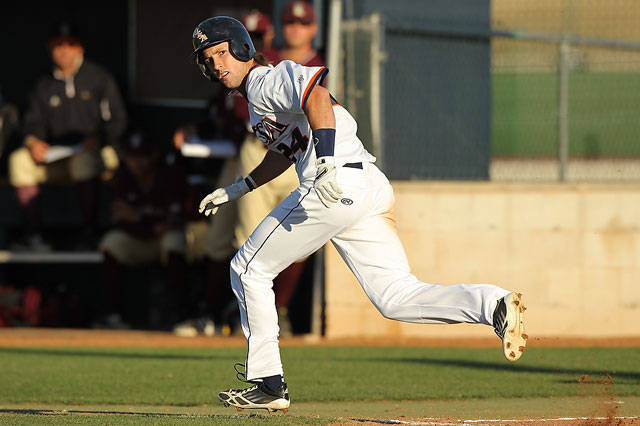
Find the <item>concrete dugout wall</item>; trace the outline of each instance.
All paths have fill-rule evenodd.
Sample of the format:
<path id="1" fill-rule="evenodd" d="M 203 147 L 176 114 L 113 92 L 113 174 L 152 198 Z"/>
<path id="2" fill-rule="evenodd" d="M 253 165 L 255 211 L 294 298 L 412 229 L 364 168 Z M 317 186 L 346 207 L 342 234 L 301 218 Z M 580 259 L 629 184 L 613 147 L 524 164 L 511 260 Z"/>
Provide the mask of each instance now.
<path id="1" fill-rule="evenodd" d="M 607 337 L 640 335 L 640 185 L 583 184 L 567 185 L 468 183 L 394 182 L 397 226 L 414 274 L 423 281 L 433 283 L 490 283 L 522 292 L 526 298 L 527 333 L 531 336 Z M 331 244 L 326 248 L 326 337 L 375 337 L 379 336 L 426 337 L 489 337 L 494 332 L 490 327 L 466 324 L 452 325 L 410 324 L 385 319 L 379 314 Z"/>

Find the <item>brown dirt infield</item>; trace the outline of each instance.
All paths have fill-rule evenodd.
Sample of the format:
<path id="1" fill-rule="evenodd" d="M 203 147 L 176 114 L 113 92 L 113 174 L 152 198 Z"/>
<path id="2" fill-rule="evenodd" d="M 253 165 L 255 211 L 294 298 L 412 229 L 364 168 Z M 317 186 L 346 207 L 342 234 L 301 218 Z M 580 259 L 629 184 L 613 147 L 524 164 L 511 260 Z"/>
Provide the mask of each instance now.
<path id="1" fill-rule="evenodd" d="M 229 337 L 216 336 L 212 337 L 178 337 L 169 332 L 126 330 L 104 330 L 33 328 L 0 328 L 0 346 L 82 346 L 105 347 L 222 347 L 245 346 L 245 339 L 239 336 Z M 281 339 L 281 346 L 309 346 L 318 345 L 341 346 L 398 346 L 457 347 L 495 347 L 497 338 L 457 338 L 453 339 L 435 338 L 424 339 L 412 338 L 377 338 L 373 339 L 355 338 L 328 339 L 310 335 Z M 628 337 L 602 338 L 548 337 L 529 338 L 528 347 L 640 347 L 640 336 Z"/>

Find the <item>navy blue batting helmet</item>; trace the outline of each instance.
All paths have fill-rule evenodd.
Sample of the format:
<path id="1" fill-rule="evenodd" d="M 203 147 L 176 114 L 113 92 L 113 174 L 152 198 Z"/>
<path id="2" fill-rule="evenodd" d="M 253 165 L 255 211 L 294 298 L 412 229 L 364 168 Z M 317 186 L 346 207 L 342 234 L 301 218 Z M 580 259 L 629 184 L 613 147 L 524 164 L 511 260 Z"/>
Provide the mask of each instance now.
<path id="1" fill-rule="evenodd" d="M 231 54 L 237 59 L 241 61 L 246 62 L 252 59 L 256 53 L 256 50 L 248 32 L 241 22 L 231 17 L 225 16 L 216 16 L 205 20 L 198 24 L 194 30 L 192 38 L 194 50 L 193 54 L 195 62 L 198 64 L 204 76 L 211 80 L 215 79 L 212 74 L 204 63 L 202 56 L 202 51 L 215 45 L 225 42 L 229 42 L 229 49 Z"/>

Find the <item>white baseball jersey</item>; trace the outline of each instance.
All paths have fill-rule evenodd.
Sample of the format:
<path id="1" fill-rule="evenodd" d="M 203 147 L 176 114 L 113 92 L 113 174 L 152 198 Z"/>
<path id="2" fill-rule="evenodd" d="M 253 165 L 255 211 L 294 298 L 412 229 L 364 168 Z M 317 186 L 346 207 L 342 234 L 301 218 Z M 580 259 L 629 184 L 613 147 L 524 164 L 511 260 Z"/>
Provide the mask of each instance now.
<path id="1" fill-rule="evenodd" d="M 315 162 L 316 158 L 312 143 L 312 131 L 303 109 L 310 93 L 315 85 L 322 85 L 328 71 L 327 67 L 307 67 L 285 59 L 276 66 L 256 66 L 249 74 L 246 85 L 251 125 L 256 136 L 271 150 L 281 153 L 294 162 L 300 182 L 314 180 L 316 169 Z M 355 162 L 375 162 L 375 159 L 363 146 L 356 134 L 358 125 L 347 110 L 333 101 L 333 107 L 336 123 L 336 134 L 334 156 L 336 167 Z"/>
<path id="2" fill-rule="evenodd" d="M 320 200 L 313 186 L 316 171 L 314 149 L 310 142 L 311 130 L 303 108 L 313 86 L 321 83 L 327 71 L 325 67 L 306 67 L 285 60 L 276 67 L 257 67 L 250 72 L 246 84 L 251 123 L 257 136 L 272 150 L 280 152 L 295 162 L 301 185 L 262 220 L 231 261 L 231 284 L 238 301 L 242 327 L 248 343 L 246 378 L 250 380 L 283 374 L 278 342 L 278 320 L 272 281 L 278 273 L 297 260 L 311 254 L 328 242 L 332 242 L 378 310 L 387 318 L 416 323 L 448 323 L 465 322 L 491 325 L 498 300 L 508 294 L 507 290 L 488 284 L 459 284 L 446 286 L 422 282 L 411 273 L 408 261 L 395 227 L 393 190 L 387 178 L 372 162 L 376 160 L 363 147 L 356 135 L 357 124 L 347 111 L 339 105 L 332 107 L 336 117 L 335 163 L 337 184 L 342 191 L 341 199 L 328 208 Z"/>

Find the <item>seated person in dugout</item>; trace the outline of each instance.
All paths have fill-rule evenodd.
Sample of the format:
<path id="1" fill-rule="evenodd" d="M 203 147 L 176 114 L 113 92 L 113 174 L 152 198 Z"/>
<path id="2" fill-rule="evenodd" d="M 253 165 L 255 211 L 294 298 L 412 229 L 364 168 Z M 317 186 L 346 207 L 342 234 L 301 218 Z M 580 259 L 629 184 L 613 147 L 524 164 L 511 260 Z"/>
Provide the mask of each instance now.
<path id="1" fill-rule="evenodd" d="M 125 326 L 123 319 L 123 303 L 121 291 L 123 265 L 133 265 L 161 261 L 166 265 L 171 288 L 168 293 L 171 297 L 171 314 L 173 318 L 166 318 L 167 323 L 183 318 L 187 310 L 185 281 L 186 269 L 186 241 L 184 229 L 185 218 L 184 175 L 180 169 L 163 164 L 153 142 L 140 133 L 133 133 L 122 142 L 123 164 L 116 172 L 111 183 L 113 187 L 112 218 L 115 228 L 106 233 L 99 245 L 99 249 L 104 255 L 104 275 L 109 293 L 109 299 L 102 319 L 94 325 L 98 327 L 119 328 Z"/>
<path id="2" fill-rule="evenodd" d="M 97 231 L 97 217 L 99 177 L 104 167 L 116 169 L 118 161 L 117 156 L 112 146 L 120 137 L 126 126 L 126 111 L 121 95 L 113 77 L 102 67 L 86 59 L 82 42 L 73 26 L 67 22 L 56 26 L 48 42 L 48 49 L 54 66 L 51 73 L 40 77 L 31 94 L 28 109 L 24 118 L 24 147 L 18 149 L 9 156 L 9 179 L 16 192 L 26 225 L 26 231 L 20 243 L 14 248 L 41 249 L 48 248 L 42 239 L 38 204 L 40 183 L 72 181 L 77 187 L 85 228 L 83 248 L 93 248 Z"/>

